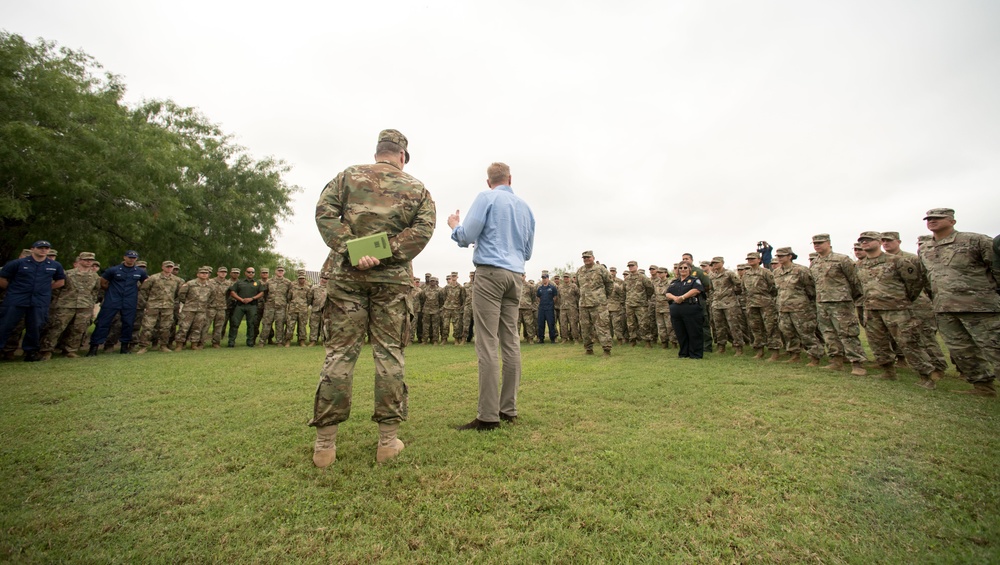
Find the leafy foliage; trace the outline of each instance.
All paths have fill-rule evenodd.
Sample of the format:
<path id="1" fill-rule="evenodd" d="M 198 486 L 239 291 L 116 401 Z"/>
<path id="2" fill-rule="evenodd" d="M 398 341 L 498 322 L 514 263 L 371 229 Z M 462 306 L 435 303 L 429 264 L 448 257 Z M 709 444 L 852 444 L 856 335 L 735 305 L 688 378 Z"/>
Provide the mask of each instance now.
<path id="1" fill-rule="evenodd" d="M 290 213 L 289 200 L 297 189 L 281 180 L 288 166 L 275 158 L 256 159 L 193 108 L 181 107 L 170 101 L 147 101 L 132 109 L 123 102 L 125 87 L 117 75 L 101 72 L 101 66 L 90 56 L 43 41 L 33 45 L 16 34 L 0 33 L 0 257 L 10 258 L 36 238 L 49 239 L 62 253 L 62 259 L 84 250 L 95 252 L 106 265 L 118 262 L 125 249 L 134 248 L 147 258 L 173 260 L 189 266 L 275 262 L 278 258 L 271 250 L 279 221 Z"/>

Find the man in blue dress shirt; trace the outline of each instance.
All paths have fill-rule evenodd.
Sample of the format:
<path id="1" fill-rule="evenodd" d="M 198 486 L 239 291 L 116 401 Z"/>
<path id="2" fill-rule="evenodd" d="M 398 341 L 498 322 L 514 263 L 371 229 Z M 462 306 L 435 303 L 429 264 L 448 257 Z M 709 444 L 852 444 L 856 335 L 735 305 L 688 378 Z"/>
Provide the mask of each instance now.
<path id="1" fill-rule="evenodd" d="M 475 243 L 473 258 L 476 269 L 473 285 L 473 315 L 477 336 L 475 340 L 479 371 L 479 398 L 477 416 L 473 421 L 457 428 L 461 430 L 474 429 L 480 431 L 496 429 L 501 419 L 513 423 L 517 416 L 516 398 L 521 374 L 520 346 L 517 331 L 517 319 L 522 276 L 525 272 L 525 264 L 532 256 L 535 221 L 529 206 L 512 192 L 510 168 L 504 163 L 493 163 L 487 168 L 489 190 L 479 193 L 470 208 L 463 224 L 457 211 L 448 217 L 448 225 L 453 231 L 451 237 L 462 248 Z M 502 386 L 500 382 L 501 364 L 498 360 L 498 349 L 502 362 Z"/>
<path id="2" fill-rule="evenodd" d="M 149 277 L 146 271 L 136 265 L 139 254 L 132 249 L 125 253 L 121 264 L 108 268 L 102 275 L 101 286 L 106 291 L 90 342 L 90 348 L 86 357 L 96 356 L 99 348 L 107 339 L 115 314 L 120 314 L 121 321 L 120 350 L 121 355 L 131 353 L 131 341 L 137 306 L 139 285 Z"/>
<path id="3" fill-rule="evenodd" d="M 0 289 L 6 289 L 0 316 L 0 344 L 4 344 L 15 326 L 24 318 L 25 324 L 25 336 L 21 346 L 24 352 L 24 361 L 31 362 L 40 360 L 39 349 L 39 334 L 47 319 L 53 290 L 64 286 L 66 277 L 63 267 L 57 262 L 47 257 L 52 244 L 44 240 L 40 240 L 31 245 L 29 256 L 8 262 L 0 271 Z"/>

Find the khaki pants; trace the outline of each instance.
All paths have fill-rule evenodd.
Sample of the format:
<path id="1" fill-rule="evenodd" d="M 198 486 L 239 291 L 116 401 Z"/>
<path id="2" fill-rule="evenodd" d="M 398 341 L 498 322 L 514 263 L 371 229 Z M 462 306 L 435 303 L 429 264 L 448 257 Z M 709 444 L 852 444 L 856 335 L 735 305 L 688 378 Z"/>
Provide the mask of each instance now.
<path id="1" fill-rule="evenodd" d="M 517 331 L 518 307 L 522 284 L 521 275 L 501 268 L 478 265 L 474 279 L 473 312 L 476 335 L 475 344 L 479 370 L 479 397 L 477 417 L 482 422 L 498 422 L 500 412 L 512 417 L 517 415 L 516 399 L 521 375 L 521 364 L 519 338 Z"/>

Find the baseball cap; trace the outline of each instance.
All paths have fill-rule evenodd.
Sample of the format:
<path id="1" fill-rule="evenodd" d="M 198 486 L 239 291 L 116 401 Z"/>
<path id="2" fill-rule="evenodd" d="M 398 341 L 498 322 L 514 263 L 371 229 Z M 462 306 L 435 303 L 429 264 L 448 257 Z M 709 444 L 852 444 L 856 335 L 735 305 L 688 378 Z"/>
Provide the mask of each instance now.
<path id="1" fill-rule="evenodd" d="M 33 248 L 51 248 L 51 243 L 45 240 L 37 240 L 30 246 Z"/>
<path id="2" fill-rule="evenodd" d="M 132 258 L 138 258 L 139 254 L 134 250 L 128 250 L 124 255 L 125 257 Z"/>
<path id="3" fill-rule="evenodd" d="M 378 142 L 380 143 L 386 141 L 395 143 L 401 147 L 405 154 L 405 158 L 404 163 L 408 163 L 410 159 L 410 155 L 408 151 L 408 140 L 402 133 L 394 129 L 385 129 L 380 132 Z"/>

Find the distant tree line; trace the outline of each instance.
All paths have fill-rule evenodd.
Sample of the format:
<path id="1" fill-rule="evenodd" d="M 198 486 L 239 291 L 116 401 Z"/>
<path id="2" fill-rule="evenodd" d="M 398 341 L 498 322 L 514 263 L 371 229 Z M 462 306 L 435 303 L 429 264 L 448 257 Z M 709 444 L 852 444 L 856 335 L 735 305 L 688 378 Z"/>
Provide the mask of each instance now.
<path id="1" fill-rule="evenodd" d="M 16 258 L 19 251 L 37 239 L 48 239 L 60 253 L 59 260 L 69 265 L 78 251 L 94 251 L 105 266 L 119 262 L 125 249 L 135 249 L 151 261 L 170 259 L 185 266 L 217 265 L 274 264 L 284 259 L 271 252 L 278 222 L 290 214 L 289 198 L 300 188 L 286 184 L 281 175 L 290 169 L 283 161 L 268 157 L 257 160 L 193 108 L 182 107 L 169 100 L 150 100 L 131 108 L 122 101 L 126 89 L 120 77 L 101 71 L 101 65 L 88 55 L 42 40 L 35 44 L 0 29 L 0 262 Z"/>

